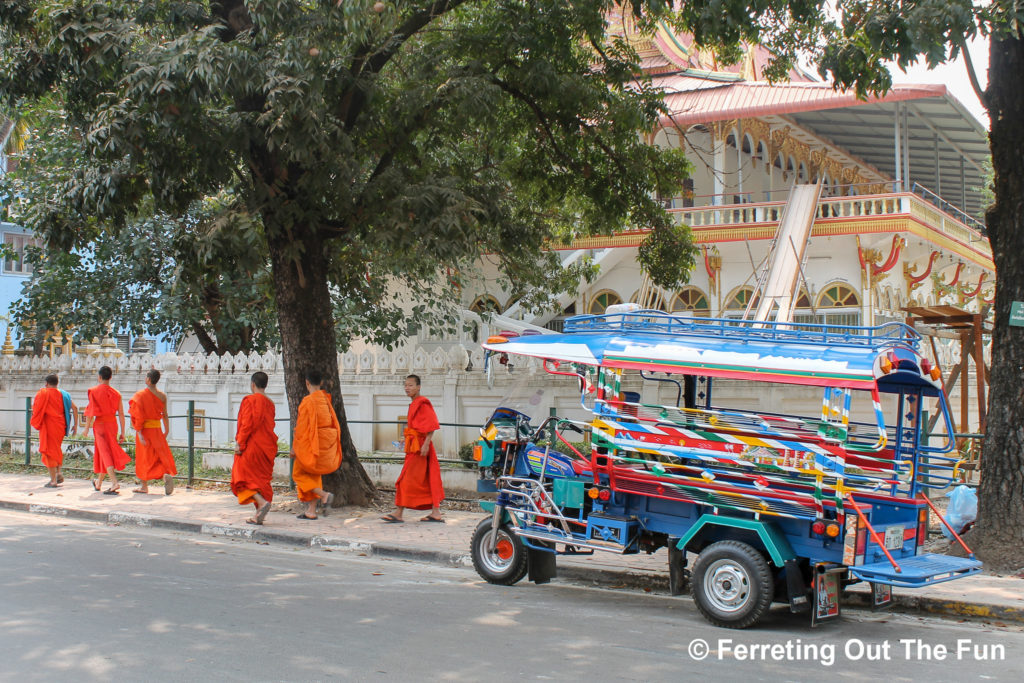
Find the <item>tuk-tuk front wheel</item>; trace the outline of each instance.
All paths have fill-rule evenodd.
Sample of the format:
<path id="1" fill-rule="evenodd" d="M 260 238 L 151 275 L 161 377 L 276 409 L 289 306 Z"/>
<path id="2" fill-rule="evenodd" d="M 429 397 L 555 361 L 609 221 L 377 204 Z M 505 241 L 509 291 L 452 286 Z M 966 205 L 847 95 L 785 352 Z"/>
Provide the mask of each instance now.
<path id="1" fill-rule="evenodd" d="M 721 541 L 708 546 L 700 553 L 694 565 L 691 585 L 695 602 L 702 615 L 711 623 L 725 628 L 745 628 L 757 622 L 769 609 L 773 596 L 773 572 L 762 554 L 748 544 L 736 541 Z"/>
<path id="2" fill-rule="evenodd" d="M 478 524 L 471 541 L 471 554 L 474 567 L 479 575 L 488 582 L 499 585 L 513 585 L 526 575 L 528 568 L 527 554 L 521 540 L 513 533 L 506 524 L 501 524 L 498 530 L 496 542 L 492 550 L 491 543 L 492 517 L 487 517 Z"/>

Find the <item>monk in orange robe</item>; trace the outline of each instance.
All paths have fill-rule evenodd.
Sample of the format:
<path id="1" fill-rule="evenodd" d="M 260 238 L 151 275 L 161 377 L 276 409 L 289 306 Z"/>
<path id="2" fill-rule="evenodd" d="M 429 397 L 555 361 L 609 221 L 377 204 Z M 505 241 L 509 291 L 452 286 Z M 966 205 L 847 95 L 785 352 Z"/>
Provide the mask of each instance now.
<path id="1" fill-rule="evenodd" d="M 162 373 L 154 369 L 148 372 L 145 381 L 145 388 L 135 393 L 129 401 L 129 414 L 133 428 L 136 432 L 136 460 L 135 464 L 136 476 L 140 481 L 140 486 L 133 492 L 149 494 L 148 481 L 163 479 L 165 495 L 170 495 L 174 489 L 174 477 L 177 473 L 175 460 L 166 439 L 169 429 L 169 424 L 166 406 L 168 397 L 156 387 Z"/>
<path id="2" fill-rule="evenodd" d="M 292 478 L 295 482 L 299 500 L 307 503 L 306 511 L 298 515 L 299 519 L 308 520 L 317 519 L 317 505 L 325 516 L 329 513 L 335 495 L 322 489 L 322 475 L 337 470 L 341 462 L 340 426 L 331 402 L 330 394 L 321 390 L 322 376 L 319 371 L 311 370 L 306 373 L 305 380 L 308 393 L 299 406 L 293 440 L 292 454 L 294 458 Z"/>
<path id="3" fill-rule="evenodd" d="M 265 394 L 269 378 L 265 372 L 255 372 L 251 378 L 251 394 L 242 400 L 237 418 L 236 443 L 231 479 L 231 490 L 236 495 L 240 505 L 253 504 L 257 510 L 255 516 L 246 520 L 248 524 L 262 525 L 270 509 L 273 496 L 272 481 L 277 450 L 277 436 L 275 432 L 275 405 Z"/>
<path id="4" fill-rule="evenodd" d="M 59 378 L 55 373 L 45 377 L 45 385 L 35 396 L 32 407 L 31 426 L 39 431 L 39 448 L 42 462 L 47 468 L 51 481 L 44 486 L 56 489 L 64 480 L 61 470 L 63 462 L 62 442 L 64 437 L 78 430 L 78 416 L 77 407 L 67 393 L 58 389 Z"/>
<path id="5" fill-rule="evenodd" d="M 98 370 L 99 383 L 88 391 L 88 404 L 85 414 L 87 418 L 83 436 L 92 428 L 94 439 L 94 471 L 99 477 L 93 481 L 94 490 L 100 491 L 104 476 L 110 476 L 110 488 L 102 492 L 106 495 L 119 495 L 119 483 L 116 476 L 116 470 L 122 470 L 131 460 L 121 445 L 125 438 L 125 417 L 121 394 L 109 385 L 113 370 L 108 366 L 103 366 Z M 121 428 L 118 433 L 118 422 Z"/>
<path id="6" fill-rule="evenodd" d="M 385 522 L 402 523 L 404 508 L 432 511 L 419 520 L 423 522 L 443 522 L 439 504 L 445 499 L 438 460 L 432 441 L 432 436 L 440 427 L 436 414 L 429 399 L 420 394 L 421 386 L 420 376 L 410 374 L 405 380 L 405 392 L 411 400 L 404 437 L 405 458 L 402 470 L 396 482 L 395 511 L 381 517 Z"/>

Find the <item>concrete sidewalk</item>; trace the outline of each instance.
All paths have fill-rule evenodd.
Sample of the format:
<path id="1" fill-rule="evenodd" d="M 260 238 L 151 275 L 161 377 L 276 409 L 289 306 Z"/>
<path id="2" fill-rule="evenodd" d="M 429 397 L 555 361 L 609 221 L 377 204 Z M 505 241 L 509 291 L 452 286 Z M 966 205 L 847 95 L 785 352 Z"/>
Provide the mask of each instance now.
<path id="1" fill-rule="evenodd" d="M 252 506 L 238 506 L 231 493 L 178 489 L 170 496 L 164 496 L 162 487 L 152 487 L 149 495 L 133 493 L 129 477 L 124 477 L 120 496 L 107 496 L 95 491 L 88 480 L 69 479 L 60 489 L 44 488 L 45 476 L 0 474 L 0 508 L 96 521 L 114 525 L 132 525 L 230 537 L 259 542 L 348 551 L 369 555 L 438 563 L 471 568 L 470 537 L 484 513 L 444 510 L 445 524 L 418 522 L 423 513 L 407 510 L 404 524 L 386 524 L 379 519 L 381 512 L 367 508 L 340 508 L 316 521 L 298 520 L 295 515 L 302 509 L 292 495 L 279 493 L 264 526 L 248 525 L 243 521 L 253 513 Z M 920 589 L 894 589 L 895 610 L 1024 623 L 1024 578 L 981 575 Z M 559 557 L 559 579 L 614 588 L 630 588 L 665 594 L 668 589 L 667 554 L 660 552 L 653 555 L 617 555 L 603 552 L 591 557 Z M 845 605 L 867 605 L 867 592 L 859 584 L 846 593 Z"/>

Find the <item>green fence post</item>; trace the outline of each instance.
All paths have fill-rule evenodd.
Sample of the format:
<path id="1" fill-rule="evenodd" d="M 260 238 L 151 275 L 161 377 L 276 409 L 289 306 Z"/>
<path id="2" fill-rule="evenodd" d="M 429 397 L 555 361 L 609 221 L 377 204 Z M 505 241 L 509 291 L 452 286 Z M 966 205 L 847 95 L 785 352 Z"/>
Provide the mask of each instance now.
<path id="1" fill-rule="evenodd" d="M 187 417 L 188 421 L 188 480 L 187 485 L 190 489 L 193 485 L 194 471 L 194 418 L 195 412 L 194 400 L 189 400 L 188 405 Z"/>
<path id="2" fill-rule="evenodd" d="M 31 426 L 32 404 L 32 398 L 25 398 L 25 464 L 26 466 L 30 465 L 31 459 Z"/>

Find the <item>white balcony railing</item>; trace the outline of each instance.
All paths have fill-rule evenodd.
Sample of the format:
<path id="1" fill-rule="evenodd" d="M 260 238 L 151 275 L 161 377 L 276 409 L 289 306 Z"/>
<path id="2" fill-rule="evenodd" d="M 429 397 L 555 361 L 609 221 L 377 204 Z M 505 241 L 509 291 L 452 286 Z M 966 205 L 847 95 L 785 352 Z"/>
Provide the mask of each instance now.
<path id="1" fill-rule="evenodd" d="M 932 229 L 991 257 L 991 249 L 985 236 L 976 228 L 938 208 L 918 195 L 910 193 L 887 194 L 821 198 L 817 208 L 815 222 L 845 219 L 912 217 Z M 696 229 L 762 226 L 768 229 L 776 227 L 782 215 L 786 203 L 782 201 L 758 202 L 668 209 L 678 221 Z"/>

